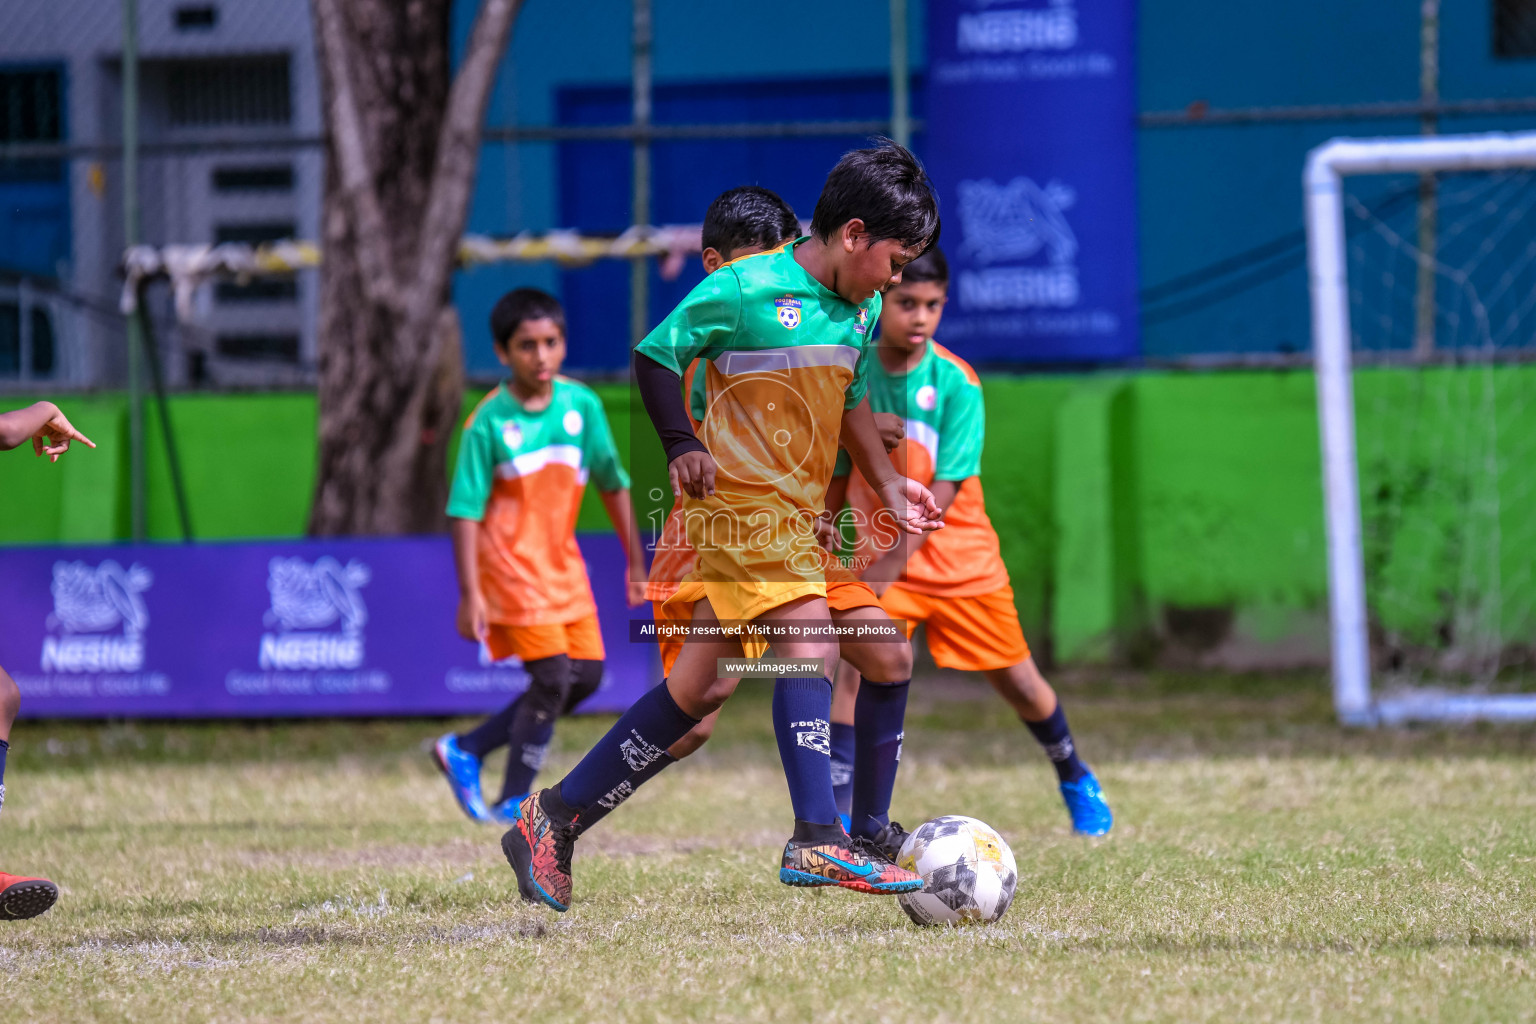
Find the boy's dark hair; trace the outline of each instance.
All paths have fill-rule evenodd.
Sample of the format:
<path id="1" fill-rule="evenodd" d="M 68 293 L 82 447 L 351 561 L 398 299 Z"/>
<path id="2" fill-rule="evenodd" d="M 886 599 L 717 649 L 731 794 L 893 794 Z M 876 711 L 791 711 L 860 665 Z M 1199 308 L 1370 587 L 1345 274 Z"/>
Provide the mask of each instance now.
<path id="1" fill-rule="evenodd" d="M 922 165 L 908 149 L 888 139 L 879 138 L 875 147 L 848 152 L 829 174 L 812 216 L 811 232 L 823 242 L 850 220 L 862 219 L 872 242 L 896 238 L 905 247 L 919 245 L 929 248 L 938 241 L 940 229 L 937 195 Z"/>
<path id="2" fill-rule="evenodd" d="M 918 258 L 904 265 L 902 269 L 902 284 L 933 282 L 947 288 L 950 277 L 946 259 L 938 246 L 934 245 Z"/>
<path id="3" fill-rule="evenodd" d="M 702 247 L 715 249 L 723 256 L 737 249 L 748 247 L 772 247 L 799 235 L 800 226 L 793 209 L 779 196 L 770 190 L 756 186 L 741 186 L 722 193 L 710 204 L 703 222 Z"/>
<path id="4" fill-rule="evenodd" d="M 533 288 L 519 288 L 507 293 L 497 302 L 490 315 L 490 327 L 494 343 L 499 346 L 508 343 L 520 324 L 526 321 L 546 318 L 554 321 L 563 335 L 566 331 L 566 324 L 563 308 L 555 297 L 541 290 Z"/>

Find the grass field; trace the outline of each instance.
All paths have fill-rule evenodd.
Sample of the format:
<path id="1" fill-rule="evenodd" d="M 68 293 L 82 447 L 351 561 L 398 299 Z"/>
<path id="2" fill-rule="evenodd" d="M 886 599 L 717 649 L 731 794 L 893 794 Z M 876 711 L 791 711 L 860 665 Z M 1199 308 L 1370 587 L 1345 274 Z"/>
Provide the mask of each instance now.
<path id="1" fill-rule="evenodd" d="M 651 784 L 577 848 L 575 906 L 563 917 L 519 904 L 494 832 L 461 818 L 423 751 L 440 722 L 88 726 L 23 722 L 13 736 L 5 813 L 0 822 L 0 869 L 51 874 L 64 894 L 45 918 L 0 926 L 0 1018 L 7 1020 L 794 1020 L 1536 1020 L 1536 731 L 1500 727 L 1348 734 L 1333 726 L 1321 679 L 1152 676 L 1064 685 L 1080 746 L 1097 767 L 1119 818 L 1111 836 L 1090 842 L 1071 835 L 1044 758 L 997 701 L 972 684 L 940 677 L 917 684 L 895 814 L 910 826 L 935 813 L 962 812 L 994 823 L 1012 843 L 1022 876 L 1016 903 L 999 925 L 955 931 L 916 929 L 889 898 L 789 889 L 776 882 L 776 856 L 790 822 L 768 721 L 766 686 L 749 684 L 727 711 L 712 747 Z M 550 771 L 559 773 L 612 719 L 563 723 Z"/>

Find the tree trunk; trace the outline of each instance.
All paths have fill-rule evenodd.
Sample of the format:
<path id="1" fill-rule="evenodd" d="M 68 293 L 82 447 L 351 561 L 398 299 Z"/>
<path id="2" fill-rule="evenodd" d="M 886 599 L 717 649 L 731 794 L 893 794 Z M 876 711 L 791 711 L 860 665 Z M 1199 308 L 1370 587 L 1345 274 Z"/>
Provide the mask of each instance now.
<path id="1" fill-rule="evenodd" d="M 518 7 L 518 0 L 483 0 L 457 80 L 450 77 L 448 0 L 314 0 L 316 34 L 325 98 L 327 149 L 319 323 L 319 451 L 316 488 L 309 523 L 310 535 L 366 535 L 433 532 L 445 526 L 447 442 L 459 416 L 463 386 L 460 331 L 450 299 L 451 275 L 468 208 L 485 104 Z"/>

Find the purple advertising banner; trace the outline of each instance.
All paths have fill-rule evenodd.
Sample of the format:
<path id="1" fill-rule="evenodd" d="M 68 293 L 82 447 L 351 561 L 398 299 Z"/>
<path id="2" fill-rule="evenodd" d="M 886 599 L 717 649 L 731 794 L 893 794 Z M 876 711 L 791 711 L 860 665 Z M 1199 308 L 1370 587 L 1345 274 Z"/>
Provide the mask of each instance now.
<path id="1" fill-rule="evenodd" d="M 479 646 L 459 638 L 454 626 L 458 595 L 450 543 L 445 537 L 393 539 L 0 549 L 0 663 L 19 683 L 24 717 L 257 717 L 434 715 L 490 712 L 526 688 L 527 676 L 515 658 L 492 664 Z M 654 645 L 631 643 L 630 617 L 650 618 L 650 607 L 625 606 L 624 557 L 614 536 L 581 536 L 608 656 L 602 687 L 580 710 L 623 710 L 660 677 Z"/>

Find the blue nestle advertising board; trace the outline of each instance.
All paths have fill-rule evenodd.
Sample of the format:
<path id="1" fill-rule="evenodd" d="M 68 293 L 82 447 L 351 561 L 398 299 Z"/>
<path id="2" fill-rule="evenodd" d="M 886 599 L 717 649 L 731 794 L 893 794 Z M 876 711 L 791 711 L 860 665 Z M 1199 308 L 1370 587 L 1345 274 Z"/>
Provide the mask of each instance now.
<path id="1" fill-rule="evenodd" d="M 8 549 L 0 553 L 0 664 L 18 681 L 26 717 L 276 717 L 324 715 L 426 715 L 485 712 L 499 707 L 526 687 L 526 675 L 516 660 L 491 664 L 479 646 L 459 638 L 453 624 L 458 597 L 450 545 L 444 537 L 392 539 Z M 654 645 L 631 642 L 630 617 L 650 619 L 649 607 L 630 610 L 624 602 L 624 557 L 613 536 L 581 537 L 601 621 L 608 660 L 602 688 L 582 710 L 620 710 L 651 685 L 655 669 Z"/>

